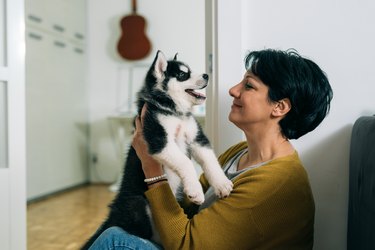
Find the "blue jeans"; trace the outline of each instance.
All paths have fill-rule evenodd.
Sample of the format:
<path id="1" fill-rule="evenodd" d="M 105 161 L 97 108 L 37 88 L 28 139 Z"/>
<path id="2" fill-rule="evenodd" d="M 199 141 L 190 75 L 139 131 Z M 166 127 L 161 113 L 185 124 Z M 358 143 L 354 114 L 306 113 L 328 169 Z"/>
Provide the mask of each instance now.
<path id="1" fill-rule="evenodd" d="M 118 227 L 110 227 L 103 232 L 95 241 L 90 248 L 90 250 L 121 250 L 128 249 L 135 250 L 160 250 L 164 248 L 150 241 L 130 234 Z"/>

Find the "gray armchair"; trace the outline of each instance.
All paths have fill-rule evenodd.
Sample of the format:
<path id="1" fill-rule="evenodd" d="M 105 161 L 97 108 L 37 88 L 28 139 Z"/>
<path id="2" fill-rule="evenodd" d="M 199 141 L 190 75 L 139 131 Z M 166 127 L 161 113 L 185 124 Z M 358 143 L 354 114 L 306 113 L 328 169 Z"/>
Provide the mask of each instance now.
<path id="1" fill-rule="evenodd" d="M 357 119 L 353 127 L 351 140 L 350 151 L 349 182 L 349 199 L 348 222 L 347 245 L 347 250 L 360 250 L 375 249 L 375 116 L 364 116 Z"/>

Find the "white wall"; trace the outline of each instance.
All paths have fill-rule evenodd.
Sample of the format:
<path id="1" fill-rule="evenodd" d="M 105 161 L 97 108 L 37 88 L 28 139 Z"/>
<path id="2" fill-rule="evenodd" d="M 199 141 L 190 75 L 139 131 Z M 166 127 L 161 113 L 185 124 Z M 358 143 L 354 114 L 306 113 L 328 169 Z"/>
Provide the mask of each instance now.
<path id="1" fill-rule="evenodd" d="M 89 80 L 91 88 L 90 96 L 91 122 L 91 154 L 97 158 L 97 162 L 91 165 L 91 180 L 95 182 L 114 182 L 121 173 L 124 149 L 118 149 L 119 145 L 113 138 L 111 134 L 113 127 L 116 134 L 118 123 L 110 123 L 108 119 L 109 115 L 118 115 L 128 94 L 125 73 L 128 67 L 135 64 L 121 59 L 116 51 L 116 46 L 121 34 L 120 19 L 131 12 L 130 1 L 108 0 L 104 2 L 99 0 L 89 0 L 88 5 L 88 20 Z M 179 52 L 179 58 L 189 64 L 193 70 L 201 72 L 205 71 L 205 59 L 204 50 L 205 46 L 204 25 L 204 2 L 199 0 L 146 0 L 138 2 L 138 14 L 144 16 L 148 24 L 145 33 L 150 38 L 152 45 L 152 53 L 146 58 L 135 63 L 150 65 L 158 49 L 162 50 L 168 58 L 174 57 L 174 53 Z M 125 140 L 130 140 L 129 135 Z M 138 79 L 143 78 L 138 75 Z"/>
<path id="2" fill-rule="evenodd" d="M 369 0 L 359 1 L 350 0 L 336 1 L 302 1 L 298 0 L 276 1 L 257 1 L 243 0 L 243 49 L 277 48 L 281 49 L 294 48 L 304 55 L 318 63 L 327 73 L 334 92 L 331 111 L 328 117 L 319 128 L 294 143 L 306 167 L 310 177 L 316 204 L 315 239 L 315 249 L 323 250 L 327 249 L 346 249 L 347 214 L 348 200 L 348 173 L 349 147 L 352 125 L 359 116 L 366 115 L 371 115 L 375 113 L 375 103 L 374 99 L 375 87 L 374 61 L 375 55 L 375 32 L 371 25 L 375 22 L 375 3 Z"/>

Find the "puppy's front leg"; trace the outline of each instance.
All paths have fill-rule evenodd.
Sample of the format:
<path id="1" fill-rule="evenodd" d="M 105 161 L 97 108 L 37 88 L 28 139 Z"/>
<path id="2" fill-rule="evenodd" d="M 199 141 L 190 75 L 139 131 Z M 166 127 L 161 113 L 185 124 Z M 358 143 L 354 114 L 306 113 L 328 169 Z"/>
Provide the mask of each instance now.
<path id="1" fill-rule="evenodd" d="M 214 189 L 217 196 L 222 198 L 223 197 L 227 197 L 233 189 L 233 184 L 225 175 L 219 163 L 218 162 L 213 150 L 207 145 L 203 146 L 198 144 L 199 143 L 195 143 L 191 145 L 192 153 L 193 158 L 200 164 L 208 181 Z"/>
<path id="2" fill-rule="evenodd" d="M 168 141 L 166 146 L 161 153 L 154 154 L 153 156 L 161 162 L 163 166 L 172 169 L 181 179 L 185 193 L 189 198 L 193 202 L 199 205 L 203 203 L 204 197 L 202 187 L 198 179 L 194 166 L 192 162 L 179 148 L 177 144 L 173 141 Z"/>

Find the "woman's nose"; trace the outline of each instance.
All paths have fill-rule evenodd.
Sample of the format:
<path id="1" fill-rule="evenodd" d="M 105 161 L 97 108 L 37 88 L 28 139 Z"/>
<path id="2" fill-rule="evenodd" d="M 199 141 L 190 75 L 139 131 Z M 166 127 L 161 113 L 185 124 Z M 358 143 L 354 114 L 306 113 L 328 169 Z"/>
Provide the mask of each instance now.
<path id="1" fill-rule="evenodd" d="M 233 98 L 237 98 L 238 97 L 240 92 L 238 86 L 240 85 L 238 84 L 235 85 L 229 89 L 229 92 L 230 96 L 235 97 Z"/>

